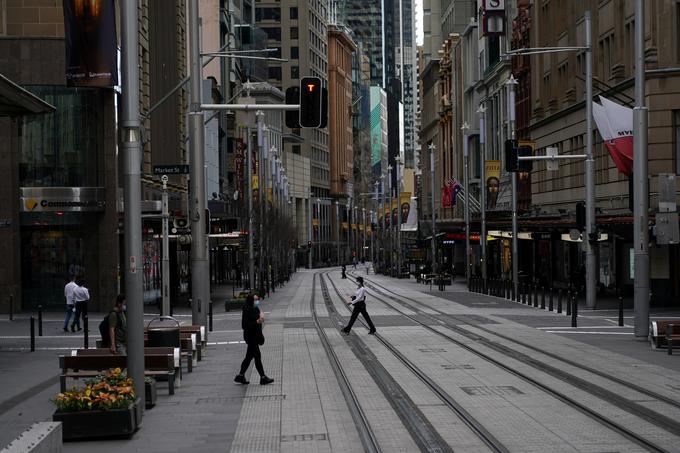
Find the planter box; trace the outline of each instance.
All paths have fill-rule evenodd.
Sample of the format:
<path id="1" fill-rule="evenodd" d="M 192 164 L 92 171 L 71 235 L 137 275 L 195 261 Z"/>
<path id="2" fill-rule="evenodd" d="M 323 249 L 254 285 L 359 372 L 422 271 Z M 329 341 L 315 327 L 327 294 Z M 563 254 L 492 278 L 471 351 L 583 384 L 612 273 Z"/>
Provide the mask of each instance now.
<path id="1" fill-rule="evenodd" d="M 154 407 L 156 403 L 157 397 L 157 385 L 155 379 L 150 383 L 145 381 L 145 408 L 150 409 Z"/>
<path id="2" fill-rule="evenodd" d="M 130 438 L 139 426 L 141 421 L 138 412 L 139 399 L 125 409 L 99 410 L 70 412 L 64 411 L 58 411 L 53 414 L 53 421 L 62 423 L 63 441 L 72 440 L 98 438 L 123 437 Z"/>
<path id="3" fill-rule="evenodd" d="M 244 307 L 245 299 L 227 299 L 225 302 L 225 311 L 236 310 L 240 310 Z"/>

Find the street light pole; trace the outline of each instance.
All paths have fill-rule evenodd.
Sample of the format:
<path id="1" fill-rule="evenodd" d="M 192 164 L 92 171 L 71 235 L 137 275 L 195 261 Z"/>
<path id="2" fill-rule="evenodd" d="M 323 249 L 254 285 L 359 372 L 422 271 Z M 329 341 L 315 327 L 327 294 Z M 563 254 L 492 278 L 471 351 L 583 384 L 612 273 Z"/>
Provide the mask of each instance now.
<path id="1" fill-rule="evenodd" d="M 518 189 L 517 184 L 517 172 L 512 172 L 511 177 L 512 183 L 512 270 L 513 290 L 515 297 L 518 297 L 519 291 L 519 284 L 518 269 L 519 265 L 518 258 L 518 229 L 517 206 L 517 193 Z M 510 79 L 505 83 L 508 87 L 508 117 L 509 135 L 512 141 L 516 139 L 516 124 L 515 95 L 515 87 L 518 83 L 511 74 Z"/>
<path id="2" fill-rule="evenodd" d="M 265 293 L 264 282 L 264 259 L 266 255 L 265 251 L 264 228 L 264 219 L 266 208 L 265 204 L 266 196 L 266 183 L 264 175 L 264 168 L 266 168 L 264 164 L 264 112 L 260 110 L 255 113 L 257 129 L 257 139 L 259 162 L 257 174 L 258 179 L 259 207 L 259 246 L 258 259 L 259 269 L 258 288 L 261 294 Z"/>
<path id="3" fill-rule="evenodd" d="M 470 244 L 470 215 L 469 202 L 470 198 L 469 181 L 469 138 L 468 134 L 469 126 L 467 122 L 464 122 L 462 127 L 463 133 L 464 174 L 465 198 L 465 209 L 464 213 L 465 221 L 466 246 L 465 271 L 466 280 L 468 284 L 468 290 L 470 286 L 470 279 L 471 275 L 470 268 L 470 257 L 471 253 Z"/>
<path id="4" fill-rule="evenodd" d="M 339 202 L 337 199 L 335 202 L 336 219 L 337 241 L 337 265 L 339 266 L 341 265 L 340 250 L 340 234 L 341 230 L 340 225 L 339 206 Z"/>
<path id="5" fill-rule="evenodd" d="M 245 162 L 247 170 L 247 181 L 248 229 L 248 244 L 249 266 L 249 289 L 251 292 L 255 289 L 254 284 L 255 273 L 254 266 L 254 242 L 253 209 L 253 179 L 252 156 L 252 134 L 250 126 L 246 127 L 247 135 L 246 140 L 247 156 Z"/>
<path id="6" fill-rule="evenodd" d="M 437 266 L 436 245 L 436 238 L 435 203 L 435 164 L 434 157 L 436 146 L 434 143 L 430 143 L 429 147 L 430 153 L 430 161 L 431 183 L 431 205 L 432 227 L 432 231 L 431 246 L 432 250 L 433 270 L 439 266 Z"/>
<path id="7" fill-rule="evenodd" d="M 486 115 L 486 106 L 482 103 L 476 112 L 480 114 L 479 125 L 480 133 L 479 140 L 481 160 L 480 165 L 480 203 L 481 207 L 480 220 L 480 241 L 481 263 L 482 282 L 484 292 L 486 292 L 487 286 L 487 265 L 486 242 L 486 167 L 485 125 Z"/>
<path id="8" fill-rule="evenodd" d="M 167 187 L 168 177 L 167 175 L 162 175 L 161 179 L 162 183 L 162 258 L 161 262 L 162 282 L 162 297 L 161 316 L 170 316 L 170 298 L 169 291 L 170 279 L 169 244 L 169 228 L 168 224 L 169 220 L 168 197 Z"/>
<path id="9" fill-rule="evenodd" d="M 634 167 L 633 171 L 634 183 L 634 244 L 635 248 L 634 257 L 634 302 L 635 320 L 634 331 L 637 338 L 646 339 L 649 333 L 649 273 L 648 212 L 649 207 L 648 178 L 648 153 L 647 146 L 648 110 L 645 105 L 645 62 L 644 58 L 645 50 L 644 27 L 645 21 L 644 0 L 635 0 L 635 91 L 636 105 L 633 111 L 634 117 Z"/>
<path id="10" fill-rule="evenodd" d="M 586 306 L 590 309 L 594 309 L 596 304 L 596 282 L 597 274 L 595 250 L 598 241 L 591 241 L 592 235 L 597 233 L 596 219 L 595 176 L 595 163 L 593 154 L 592 99 L 593 95 L 592 88 L 592 40 L 591 17 L 590 11 L 585 11 L 584 24 L 586 36 L 585 44 L 587 48 L 585 52 L 586 59 L 585 63 L 586 69 L 586 151 L 587 157 L 585 162 L 586 170 L 586 231 L 584 235 L 584 241 L 586 253 L 586 271 L 585 275 L 586 295 Z"/>
<path id="11" fill-rule="evenodd" d="M 382 201 L 381 208 L 382 217 L 381 240 L 381 268 L 384 274 L 386 265 L 385 249 L 386 247 L 386 239 L 385 237 L 387 233 L 386 228 L 386 216 L 385 212 L 386 202 L 385 177 L 385 174 L 381 174 L 380 178 L 381 180 Z"/>
<path id="12" fill-rule="evenodd" d="M 401 208 L 401 159 L 399 155 L 395 156 L 396 168 L 396 196 L 397 200 L 396 204 L 397 208 L 397 222 L 396 226 L 397 244 L 397 277 L 399 278 L 401 274 L 402 259 L 401 244 L 401 227 L 402 223 Z"/>

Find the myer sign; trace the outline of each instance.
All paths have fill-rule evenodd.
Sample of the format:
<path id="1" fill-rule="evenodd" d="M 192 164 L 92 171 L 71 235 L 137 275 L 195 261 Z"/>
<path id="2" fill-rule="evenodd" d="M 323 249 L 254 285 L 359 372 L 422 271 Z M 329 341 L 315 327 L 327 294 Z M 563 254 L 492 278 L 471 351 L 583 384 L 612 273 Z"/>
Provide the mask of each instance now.
<path id="1" fill-rule="evenodd" d="M 96 187 L 54 187 L 48 188 L 25 187 L 20 188 L 21 194 L 21 212 L 55 212 L 59 211 L 74 212 L 99 212 L 105 210 L 105 189 Z"/>

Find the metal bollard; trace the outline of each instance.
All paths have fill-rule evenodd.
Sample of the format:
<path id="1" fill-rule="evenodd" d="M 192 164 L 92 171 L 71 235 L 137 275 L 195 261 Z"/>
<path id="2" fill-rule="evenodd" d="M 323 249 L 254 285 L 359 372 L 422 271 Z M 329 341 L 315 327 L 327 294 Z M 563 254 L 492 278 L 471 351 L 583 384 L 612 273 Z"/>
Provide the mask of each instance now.
<path id="1" fill-rule="evenodd" d="M 170 315 L 172 318 L 173 314 L 173 306 L 171 302 L 170 304 Z"/>
<path id="2" fill-rule="evenodd" d="M 571 321 L 571 326 L 575 328 L 577 327 L 577 316 L 578 310 L 577 293 L 575 293 L 572 297 L 572 308 L 571 312 L 572 316 Z"/>
<path id="3" fill-rule="evenodd" d="M 557 308 L 557 313 L 560 314 L 562 313 L 562 290 L 561 287 L 558 291 Z"/>
<path id="4" fill-rule="evenodd" d="M 522 304 L 526 304 L 526 284 L 520 284 L 520 290 L 522 302 Z"/>
<path id="5" fill-rule="evenodd" d="M 209 303 L 209 332 L 212 332 L 213 330 L 213 304 L 212 299 Z"/>
<path id="6" fill-rule="evenodd" d="M 554 290 L 552 286 L 551 285 L 549 292 L 549 311 L 552 312 L 554 307 L 553 298 L 554 294 Z"/>
<path id="7" fill-rule="evenodd" d="M 14 295 L 10 294 L 9 299 L 9 320 L 12 321 L 13 321 L 13 296 Z"/>
<path id="8" fill-rule="evenodd" d="M 666 329 L 667 351 L 668 355 L 672 355 L 672 334 L 674 326 L 673 324 L 668 324 L 667 323 L 666 328 Z"/>
<path id="9" fill-rule="evenodd" d="M 618 326 L 622 327 L 623 326 L 624 326 L 623 303 L 623 297 L 619 295 L 618 300 Z"/>
<path id="10" fill-rule="evenodd" d="M 42 319 L 42 307 L 40 304 L 38 307 L 38 336 L 42 337 L 43 336 Z"/>
<path id="11" fill-rule="evenodd" d="M 534 302 L 533 306 L 537 309 L 539 305 L 538 302 L 539 295 L 538 286 L 536 283 L 534 286 Z"/>
<path id="12" fill-rule="evenodd" d="M 571 315 L 571 291 L 568 290 L 566 293 L 566 315 L 569 316 Z"/>
<path id="13" fill-rule="evenodd" d="M 541 307 L 539 307 L 543 310 L 545 310 L 546 305 L 545 302 L 545 288 L 543 285 L 541 288 Z"/>
<path id="14" fill-rule="evenodd" d="M 89 321 L 88 316 L 86 313 L 83 317 L 83 327 L 84 343 L 84 347 L 85 349 L 89 349 Z"/>
<path id="15" fill-rule="evenodd" d="M 34 316 L 30 316 L 30 348 L 31 352 L 35 352 L 35 320 Z"/>

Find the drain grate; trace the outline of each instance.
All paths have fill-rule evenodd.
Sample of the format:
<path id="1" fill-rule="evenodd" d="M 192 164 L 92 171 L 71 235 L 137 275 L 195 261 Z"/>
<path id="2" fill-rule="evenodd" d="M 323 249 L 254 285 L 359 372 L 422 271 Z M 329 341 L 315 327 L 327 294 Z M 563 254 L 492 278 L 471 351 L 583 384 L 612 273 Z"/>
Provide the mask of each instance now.
<path id="1" fill-rule="evenodd" d="M 281 437 L 281 442 L 290 442 L 311 441 L 323 441 L 327 440 L 327 433 L 318 433 L 316 434 L 305 434 L 283 435 Z"/>
<path id="2" fill-rule="evenodd" d="M 471 365 L 467 364 L 458 365 L 454 364 L 444 364 L 440 366 L 447 370 L 456 370 L 463 369 L 468 370 L 472 370 L 476 369 Z"/>
<path id="3" fill-rule="evenodd" d="M 463 391 L 472 396 L 511 396 L 522 395 L 525 393 L 512 386 L 472 386 L 470 387 L 460 387 Z"/>
<path id="4" fill-rule="evenodd" d="M 280 401 L 285 399 L 285 395 L 259 395 L 257 396 L 249 396 L 241 397 L 243 396 L 229 397 L 212 397 L 200 398 L 196 400 L 196 405 L 211 405 L 222 405 L 235 402 L 252 402 L 275 401 Z"/>

